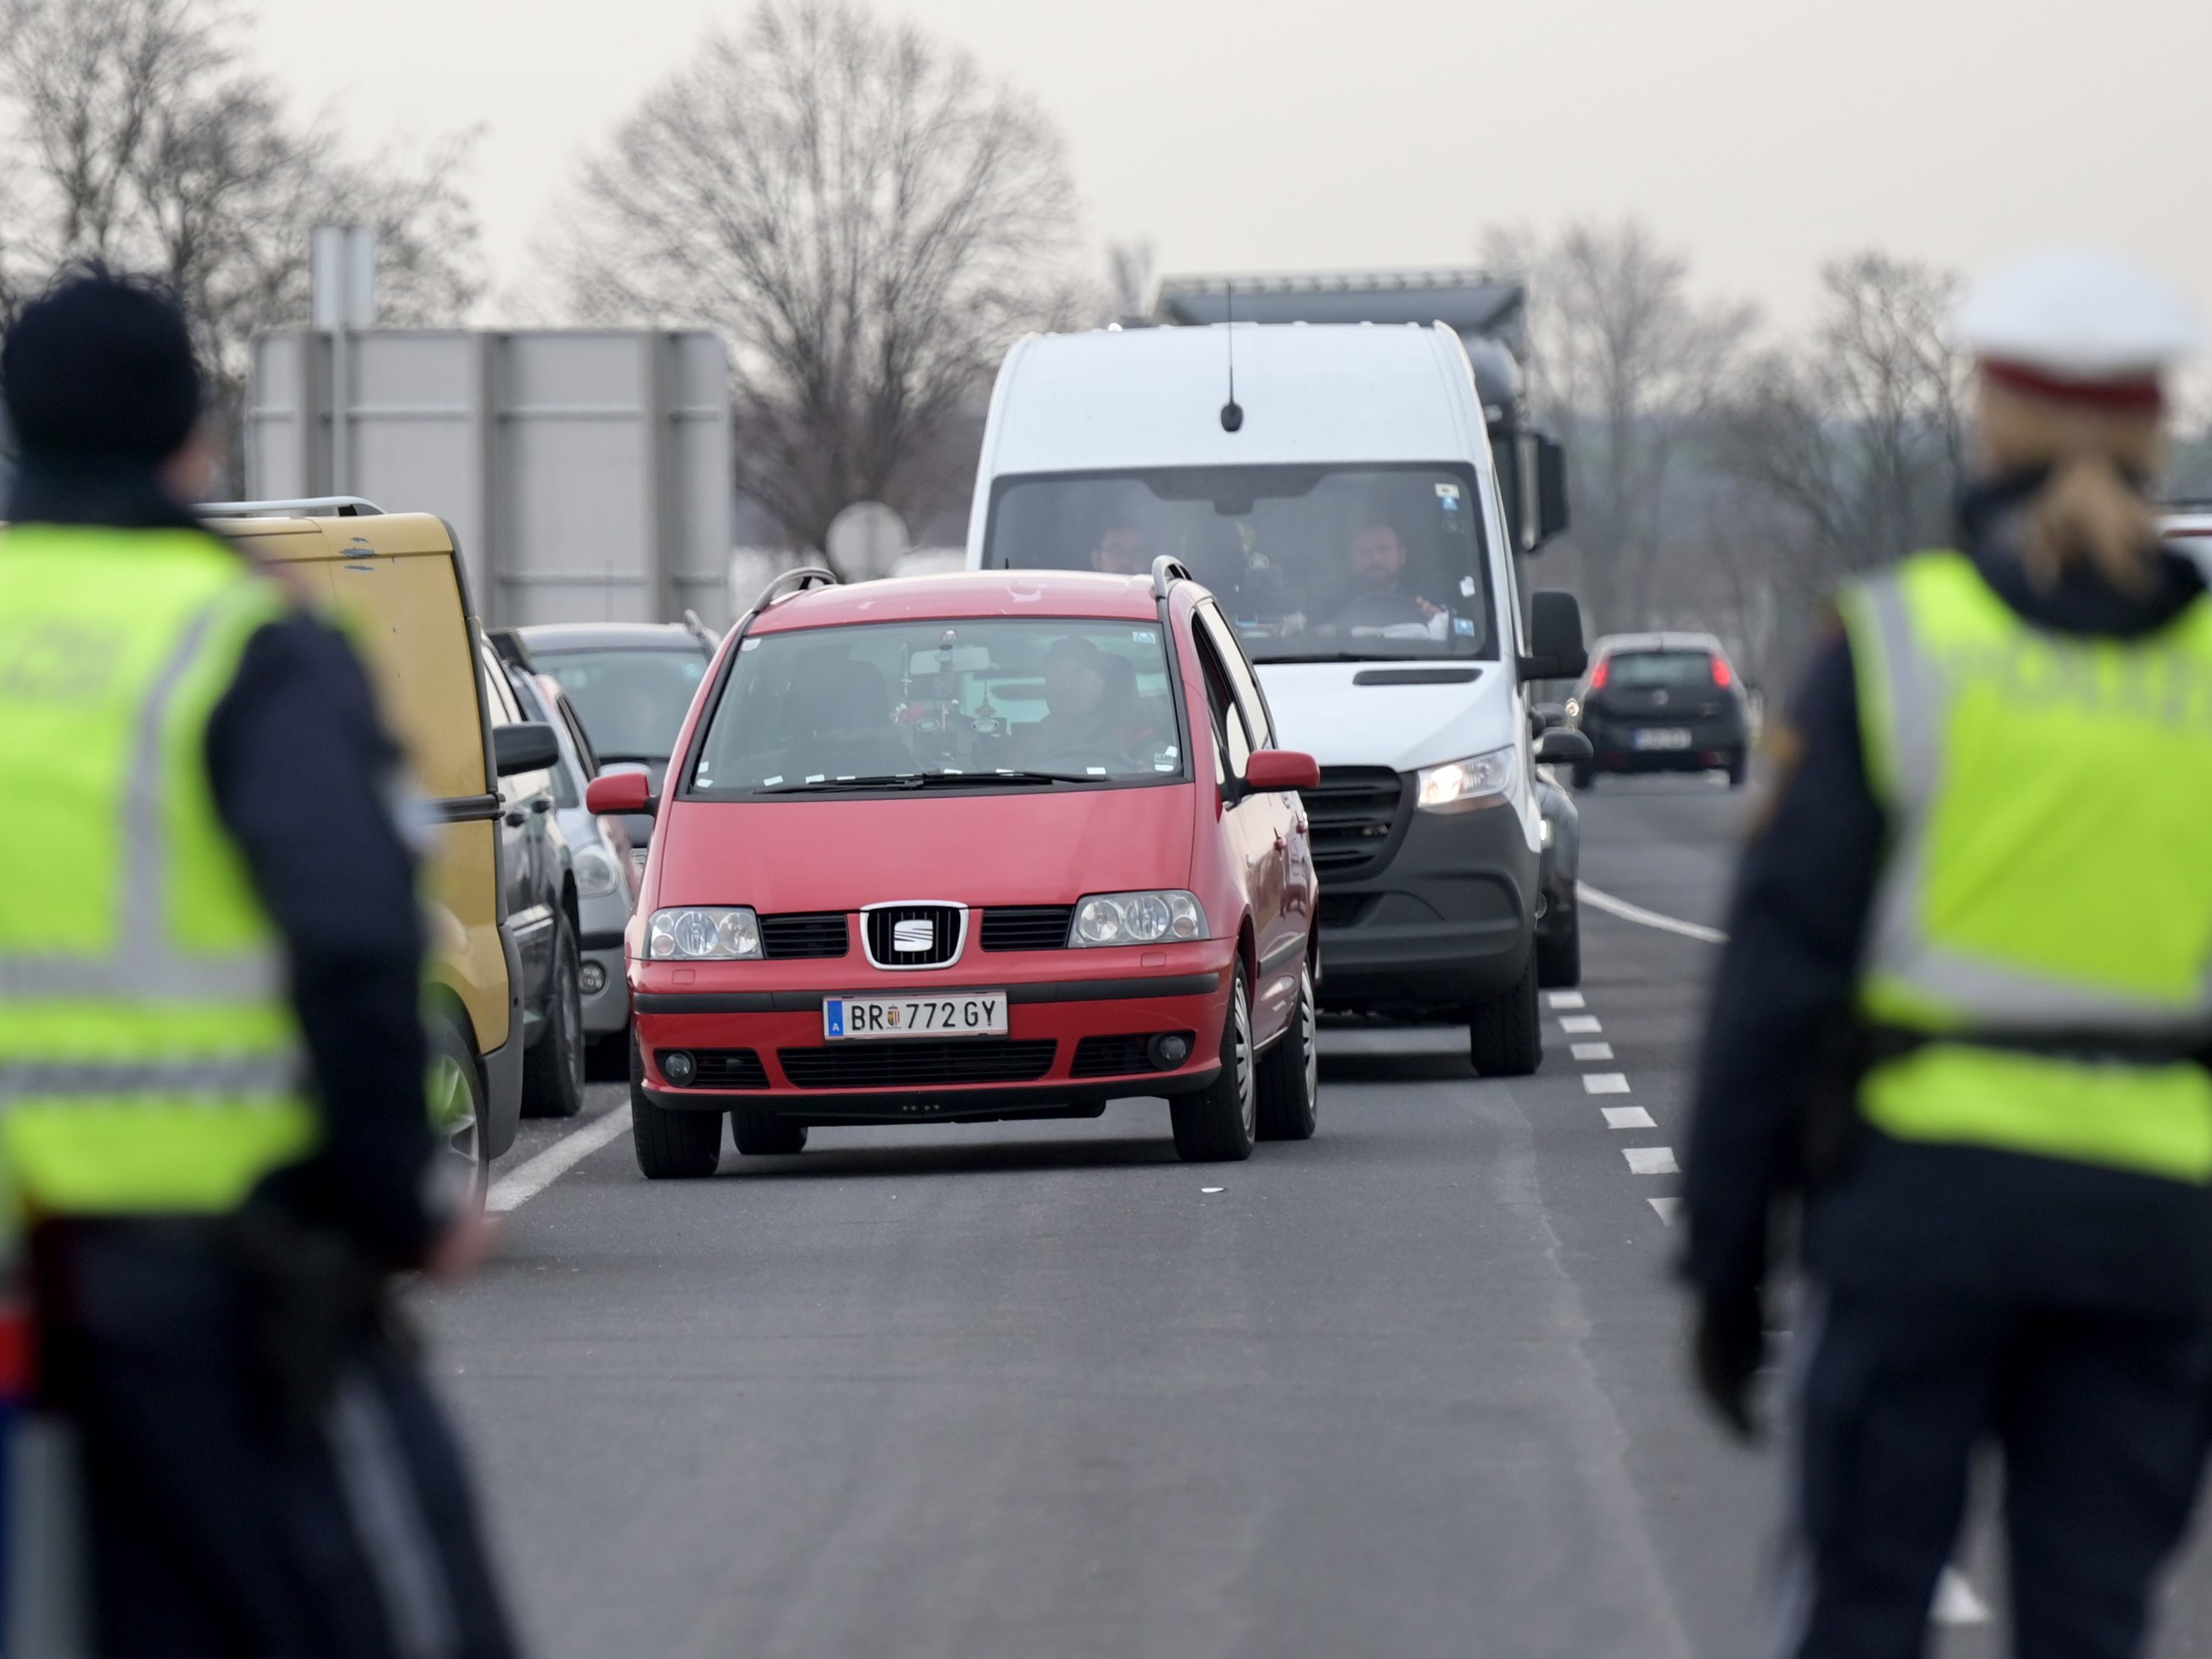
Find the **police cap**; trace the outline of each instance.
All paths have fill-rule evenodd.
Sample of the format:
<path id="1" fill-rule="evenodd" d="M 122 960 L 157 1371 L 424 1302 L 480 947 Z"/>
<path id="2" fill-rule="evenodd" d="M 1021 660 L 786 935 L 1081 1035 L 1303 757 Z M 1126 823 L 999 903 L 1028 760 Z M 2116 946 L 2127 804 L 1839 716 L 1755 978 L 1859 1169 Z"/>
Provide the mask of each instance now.
<path id="1" fill-rule="evenodd" d="M 170 293 L 155 283 L 94 268 L 70 276 L 23 307 L 0 347 L 0 387 L 17 441 L 26 451 L 101 454 L 158 462 L 173 453 L 185 443 L 202 410 L 203 383 L 183 313 Z"/>
<path id="2" fill-rule="evenodd" d="M 1990 273 L 1968 293 L 1954 314 L 1957 342 L 1978 361 L 1986 377 L 2016 390 L 2062 401 L 2106 407 L 2156 409 L 2160 403 L 2160 376 L 2196 353 L 2203 342 L 2203 331 L 2189 302 L 2156 274 L 2120 256 L 2090 250 L 2051 249 L 2023 256 Z"/>

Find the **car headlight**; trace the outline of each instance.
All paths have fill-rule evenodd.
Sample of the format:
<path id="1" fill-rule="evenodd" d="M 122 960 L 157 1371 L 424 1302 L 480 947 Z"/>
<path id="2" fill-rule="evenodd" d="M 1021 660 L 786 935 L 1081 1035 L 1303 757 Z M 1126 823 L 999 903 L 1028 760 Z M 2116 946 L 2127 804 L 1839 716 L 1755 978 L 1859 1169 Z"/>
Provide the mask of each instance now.
<path id="1" fill-rule="evenodd" d="M 617 893 L 623 886 L 623 877 L 614 857 L 603 847 L 587 846 L 576 851 L 574 862 L 579 895 L 583 897 L 599 897 Z"/>
<path id="2" fill-rule="evenodd" d="M 1467 811 L 1510 789 L 1515 773 L 1516 750 L 1509 746 L 1464 759 L 1420 769 L 1417 775 L 1417 807 L 1434 811 Z"/>
<path id="3" fill-rule="evenodd" d="M 763 957 L 757 919 L 750 908 L 692 908 L 657 910 L 650 916 L 647 957 L 654 959 L 695 959 L 714 960 L 755 959 Z"/>
<path id="4" fill-rule="evenodd" d="M 1078 948 L 1200 939 L 1208 937 L 1206 921 L 1198 899 L 1185 890 L 1151 890 L 1088 896 L 1078 904 L 1068 944 Z"/>
<path id="5" fill-rule="evenodd" d="M 1540 823 L 1540 846 L 1545 848 L 1550 848 L 1554 843 L 1554 830 L 1552 821 L 1548 818 L 1542 818 Z"/>

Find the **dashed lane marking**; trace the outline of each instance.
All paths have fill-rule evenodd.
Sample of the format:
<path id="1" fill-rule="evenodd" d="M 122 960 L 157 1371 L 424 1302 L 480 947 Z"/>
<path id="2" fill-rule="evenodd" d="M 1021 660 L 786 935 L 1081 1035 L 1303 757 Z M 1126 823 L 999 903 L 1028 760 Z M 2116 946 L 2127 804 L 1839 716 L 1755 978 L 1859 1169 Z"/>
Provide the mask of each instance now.
<path id="1" fill-rule="evenodd" d="M 1601 1023 L 1595 1017 L 1588 1015 L 1571 1015 L 1560 1018 L 1559 1023 L 1563 1032 L 1571 1035 L 1595 1034 L 1602 1030 Z"/>
<path id="2" fill-rule="evenodd" d="M 1583 1074 L 1582 1080 L 1586 1092 L 1593 1095 L 1606 1094 L 1626 1094 L 1632 1091 L 1626 1074 L 1619 1073 Z"/>
<path id="3" fill-rule="evenodd" d="M 1678 1196 L 1650 1197 L 1647 1201 L 1667 1225 L 1671 1226 L 1682 1201 Z"/>
<path id="4" fill-rule="evenodd" d="M 1585 996 L 1581 991 L 1565 990 L 1548 993 L 1549 1006 L 1557 1011 L 1580 1010 L 1586 1006 Z"/>
<path id="5" fill-rule="evenodd" d="M 1607 1042 L 1571 1044 L 1571 1058 L 1579 1062 L 1604 1061 L 1614 1059 L 1613 1048 Z"/>
<path id="6" fill-rule="evenodd" d="M 1624 1156 L 1632 1173 L 1640 1176 L 1676 1174 L 1680 1172 L 1674 1154 L 1670 1146 L 1624 1148 Z"/>
<path id="7" fill-rule="evenodd" d="M 1583 902 L 1624 920 L 1710 944 L 1720 945 L 1727 942 L 1727 934 L 1720 930 L 1672 917 L 1639 907 L 1577 881 L 1577 895 Z"/>
<path id="8" fill-rule="evenodd" d="M 486 1195 L 486 1210 L 495 1212 L 510 1212 L 545 1189 L 578 1164 L 629 1130 L 631 1113 L 626 1099 L 611 1110 L 583 1124 L 494 1182 Z"/>
<path id="9" fill-rule="evenodd" d="M 1986 1625 L 1991 1621 L 1991 1612 L 1963 1575 L 1954 1568 L 1946 1568 L 1939 1581 L 1930 1618 L 1938 1626 L 1955 1626 Z"/>
<path id="10" fill-rule="evenodd" d="M 1640 1106 L 1601 1108 L 1608 1127 L 1616 1130 L 1653 1128 L 1658 1126 L 1646 1109 Z"/>

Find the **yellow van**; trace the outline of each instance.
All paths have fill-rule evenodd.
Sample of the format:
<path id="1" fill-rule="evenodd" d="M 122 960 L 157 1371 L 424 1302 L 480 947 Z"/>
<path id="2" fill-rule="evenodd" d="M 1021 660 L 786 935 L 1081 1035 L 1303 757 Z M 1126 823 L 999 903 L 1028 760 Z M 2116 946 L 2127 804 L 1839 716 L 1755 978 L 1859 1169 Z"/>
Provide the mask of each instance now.
<path id="1" fill-rule="evenodd" d="M 430 825 L 427 859 L 430 950 L 425 1008 L 431 1045 L 430 1098 L 433 1114 L 453 1151 L 482 1168 L 513 1144 L 521 1109 L 525 1050 L 524 977 L 507 912 L 501 858 L 501 772 L 523 769 L 495 765 L 491 714 L 485 703 L 477 623 L 454 535 L 441 518 L 423 514 L 381 514 L 368 502 L 338 500 L 223 504 L 203 509 L 213 528 L 295 585 L 307 604 L 343 623 L 363 653 L 387 723 L 405 750 Z"/>

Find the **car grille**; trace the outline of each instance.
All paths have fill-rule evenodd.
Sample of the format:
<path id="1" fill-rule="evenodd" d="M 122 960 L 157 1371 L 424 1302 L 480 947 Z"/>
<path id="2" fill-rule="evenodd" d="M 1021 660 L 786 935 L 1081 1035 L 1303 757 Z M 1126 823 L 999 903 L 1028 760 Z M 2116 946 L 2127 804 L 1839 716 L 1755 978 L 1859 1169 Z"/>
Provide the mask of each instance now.
<path id="1" fill-rule="evenodd" d="M 1384 767 L 1322 768 L 1319 787 L 1300 791 L 1310 823 L 1310 842 L 1316 872 L 1322 881 L 1354 878 L 1373 872 L 1387 850 L 1402 795 L 1403 780 L 1399 773 Z"/>
<path id="2" fill-rule="evenodd" d="M 693 1081 L 685 1087 L 721 1089 L 765 1089 L 769 1085 L 765 1068 L 757 1051 L 749 1048 L 690 1050 L 696 1068 Z M 656 1053 L 657 1062 L 661 1060 L 661 1054 Z"/>
<path id="3" fill-rule="evenodd" d="M 1052 1067 L 1057 1045 L 1053 1038 L 1016 1041 L 905 1039 L 876 1042 L 849 1042 L 779 1050 L 779 1059 L 790 1082 L 797 1088 L 852 1090 L 922 1088 L 945 1085 L 1029 1082 L 1042 1077 Z"/>
<path id="4" fill-rule="evenodd" d="M 882 905 L 862 913 L 863 937 L 870 963 L 881 969 L 910 969 L 941 966 L 957 959 L 963 942 L 965 912 L 957 905 L 934 903 Z M 927 942 L 922 949 L 900 949 L 909 927 L 927 925 Z"/>
<path id="5" fill-rule="evenodd" d="M 1144 1073 L 1156 1070 L 1150 1059 L 1147 1048 L 1157 1033 L 1085 1036 L 1079 1042 L 1071 1069 L 1072 1078 L 1091 1078 Z M 1194 1042 L 1194 1034 L 1185 1032 L 1186 1040 Z"/>
<path id="6" fill-rule="evenodd" d="M 843 957 L 849 953 L 850 932 L 848 915 L 840 911 L 762 915 L 759 921 L 763 957 L 771 959 L 821 958 Z"/>
<path id="7" fill-rule="evenodd" d="M 981 933 L 981 947 L 988 951 L 1032 951 L 1065 948 L 1074 909 L 1072 905 L 994 908 L 984 912 Z"/>

